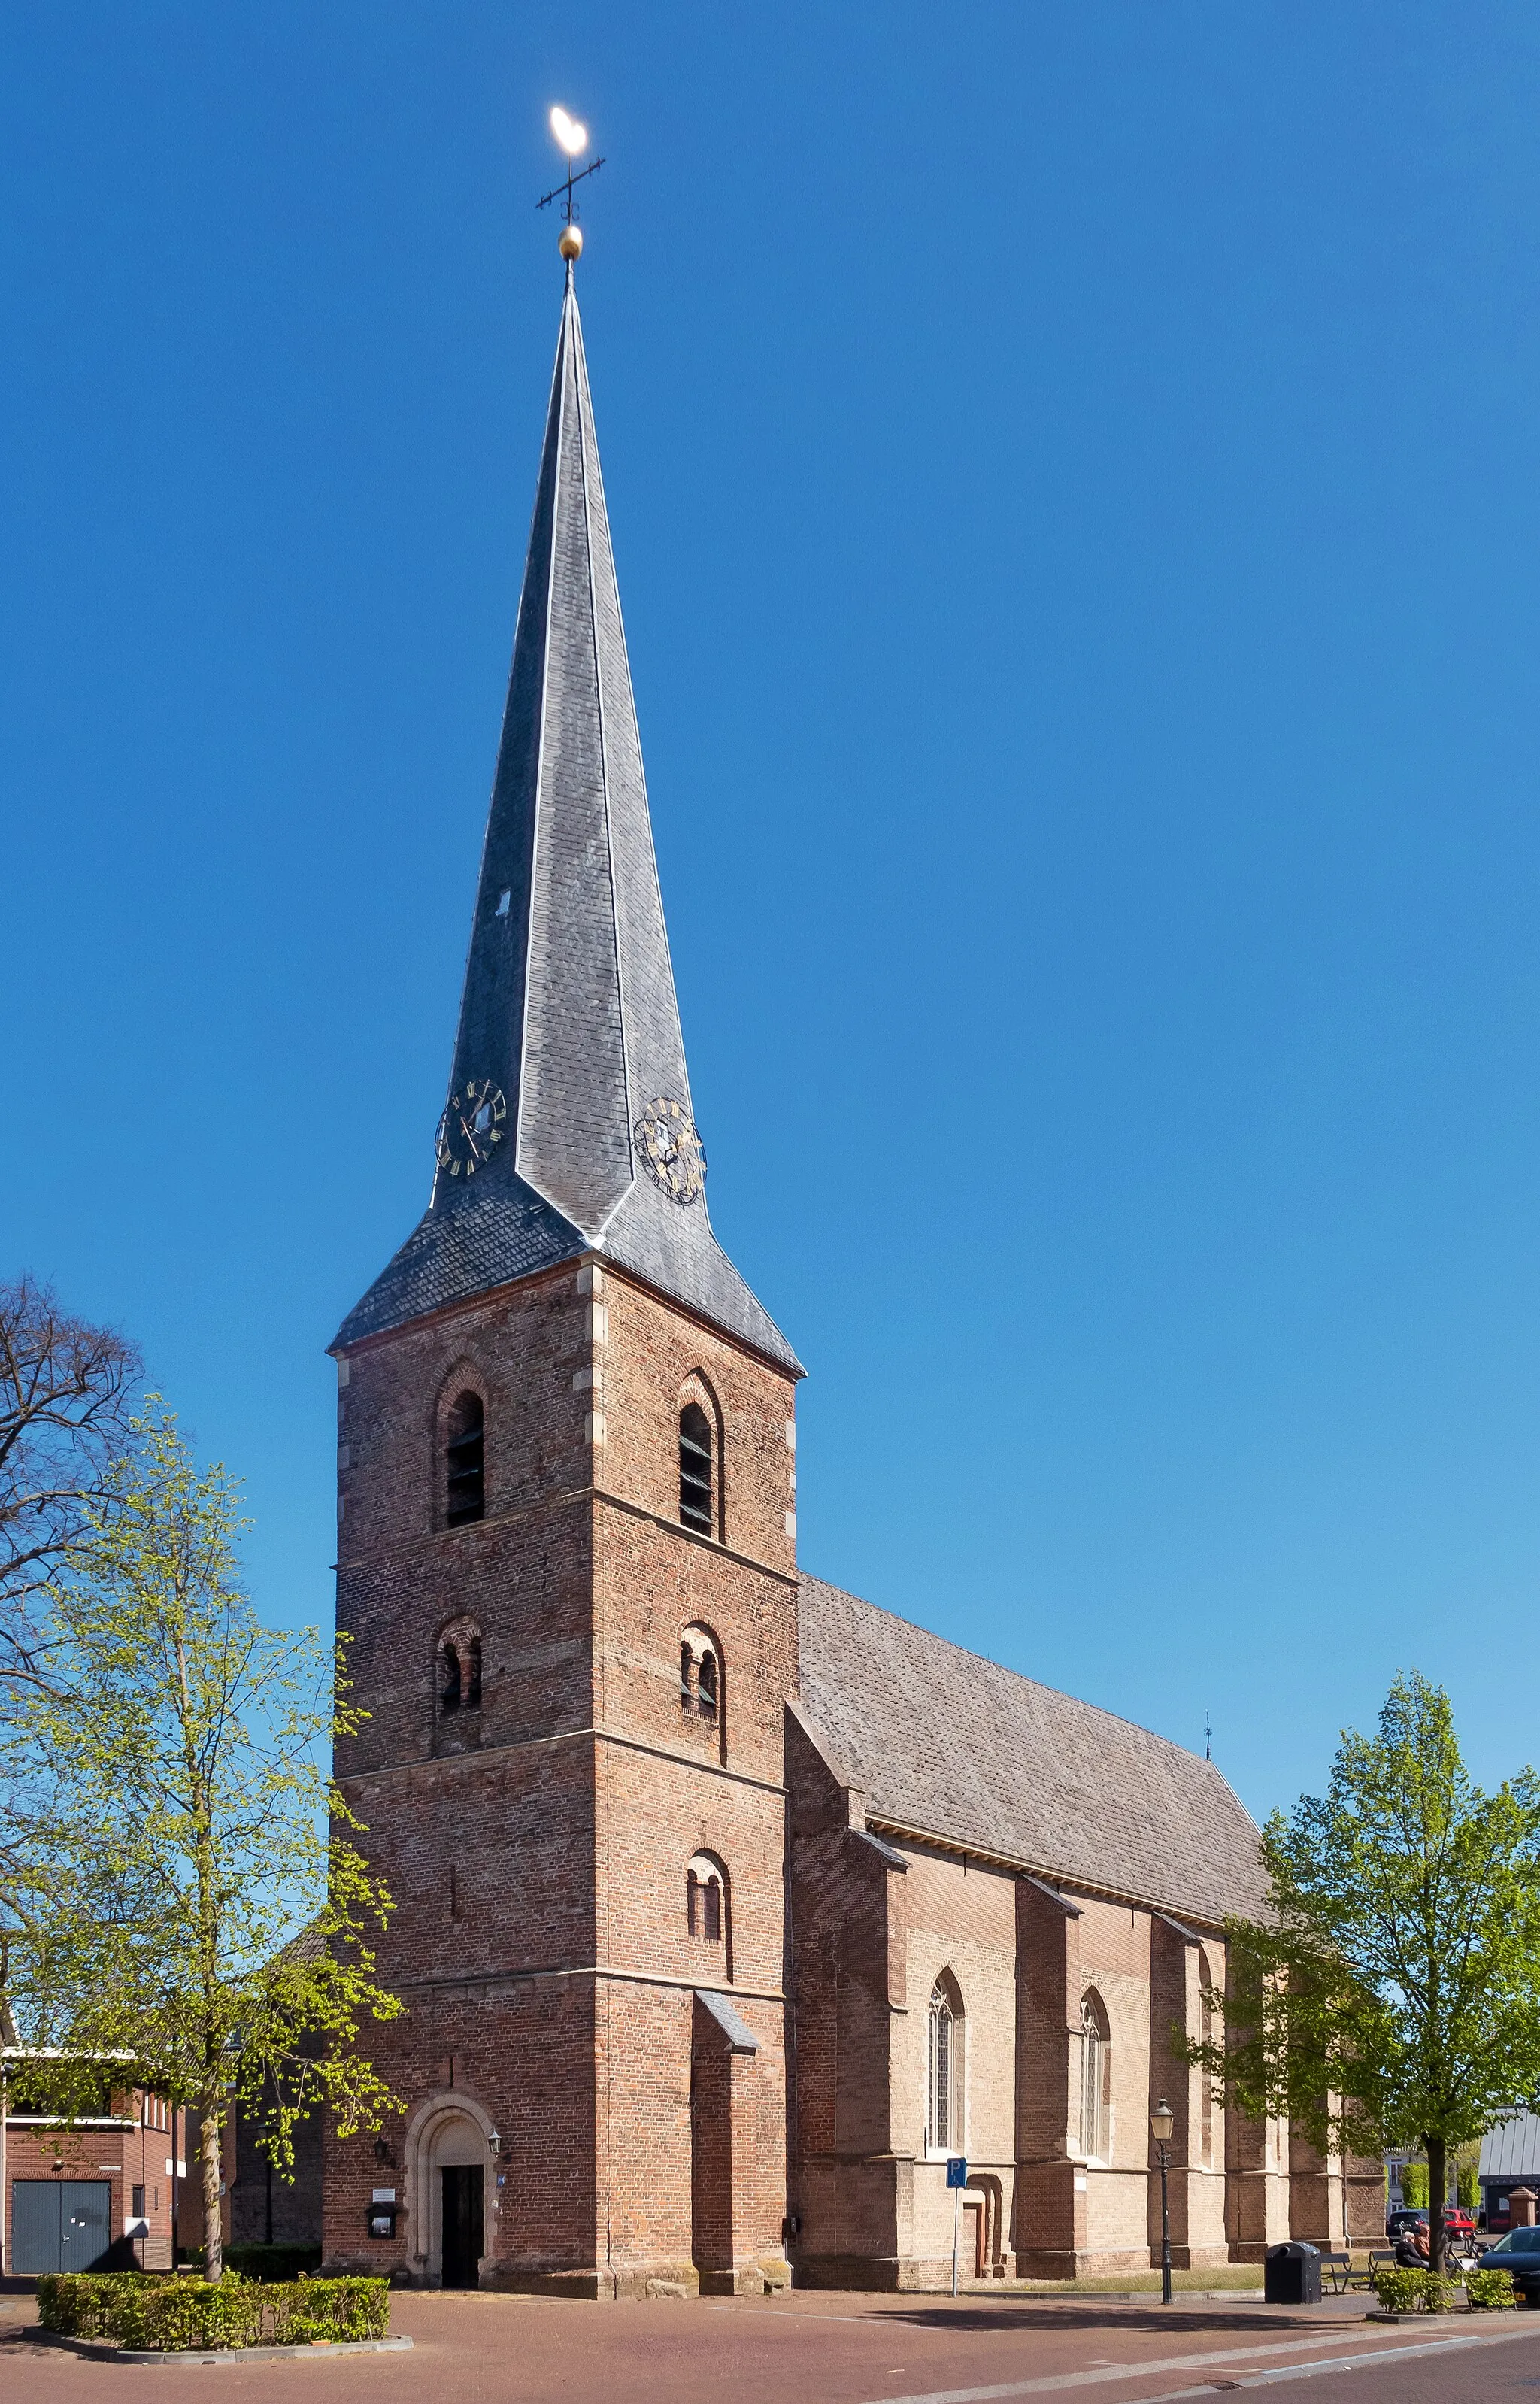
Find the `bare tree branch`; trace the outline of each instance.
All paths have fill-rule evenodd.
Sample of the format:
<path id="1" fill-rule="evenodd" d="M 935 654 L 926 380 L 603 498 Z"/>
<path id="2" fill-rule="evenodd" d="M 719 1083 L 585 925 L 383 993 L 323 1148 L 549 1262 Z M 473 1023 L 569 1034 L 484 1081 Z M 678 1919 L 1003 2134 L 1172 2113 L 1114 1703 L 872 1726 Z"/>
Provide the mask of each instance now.
<path id="1" fill-rule="evenodd" d="M 0 1684 L 35 1684 L 45 1674 L 32 1607 L 41 1586 L 81 1536 L 91 1506 L 102 1499 L 106 1473 L 131 1442 L 129 1424 L 142 1365 L 136 1349 L 116 1331 L 92 1324 L 65 1311 L 49 1287 L 25 1275 L 0 1284 Z"/>

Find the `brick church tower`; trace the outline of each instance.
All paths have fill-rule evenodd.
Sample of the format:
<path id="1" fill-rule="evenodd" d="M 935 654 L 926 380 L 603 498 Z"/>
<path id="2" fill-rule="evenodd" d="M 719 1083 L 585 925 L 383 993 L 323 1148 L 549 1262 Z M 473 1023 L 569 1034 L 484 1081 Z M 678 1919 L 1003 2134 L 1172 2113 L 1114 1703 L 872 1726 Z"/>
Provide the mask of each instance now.
<path id="1" fill-rule="evenodd" d="M 366 1720 L 337 1767 L 397 1907 L 379 1961 L 408 2016 L 370 2034 L 374 2059 L 408 2108 L 381 2140 L 328 2141 L 326 2257 L 417 2279 L 606 2296 L 677 2288 L 741 2292 L 784 2277 L 787 2126 L 784 1702 L 797 1688 L 793 1403 L 799 1363 L 711 1234 L 667 944 L 570 267 L 449 1090 L 426 1216 L 339 1331 L 339 1619 Z"/>

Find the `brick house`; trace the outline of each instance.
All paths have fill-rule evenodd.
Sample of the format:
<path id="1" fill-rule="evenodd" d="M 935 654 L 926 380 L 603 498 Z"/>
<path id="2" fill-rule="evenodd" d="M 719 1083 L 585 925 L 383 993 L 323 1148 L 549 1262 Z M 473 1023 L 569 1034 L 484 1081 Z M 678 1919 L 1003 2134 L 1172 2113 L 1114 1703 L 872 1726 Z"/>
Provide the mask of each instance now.
<path id="1" fill-rule="evenodd" d="M 25 2048 L 9 2048 L 0 2062 L 0 2272 L 9 2277 L 62 2270 L 171 2268 L 174 2228 L 182 2246 L 196 2242 L 202 2227 L 189 2230 L 186 2183 L 187 2116 L 146 2090 L 119 2090 L 105 2080 L 99 2112 L 78 2116 L 67 2129 L 27 2099 Z"/>
<path id="2" fill-rule="evenodd" d="M 1200 2029 L 1205 1982 L 1224 1983 L 1223 1915 L 1259 1902 L 1256 1832 L 1216 1769 L 1164 1740 L 997 1667 L 798 1572 L 795 1536 L 795 1354 L 712 1235 L 667 946 L 570 268 L 455 1047 L 428 1210 L 339 1332 L 339 1617 L 367 1721 L 339 1750 L 337 1768 L 399 1907 L 379 1958 L 410 2014 L 377 2033 L 375 2058 L 408 2106 L 391 2135 L 326 2145 L 325 2241 L 329 2264 L 576 2295 L 752 2291 L 785 2280 L 923 2288 L 951 2273 L 946 2157 L 966 2154 L 967 2271 L 981 2277 L 1147 2267 L 1159 2221 L 1147 2116 L 1162 2093 L 1177 2110 L 1173 2213 L 1179 2263 L 1251 2258 L 1289 2232 L 1334 2242 L 1376 2221 L 1380 2196 L 1280 2128 L 1229 2124 L 1169 2050 L 1169 2028 Z"/>

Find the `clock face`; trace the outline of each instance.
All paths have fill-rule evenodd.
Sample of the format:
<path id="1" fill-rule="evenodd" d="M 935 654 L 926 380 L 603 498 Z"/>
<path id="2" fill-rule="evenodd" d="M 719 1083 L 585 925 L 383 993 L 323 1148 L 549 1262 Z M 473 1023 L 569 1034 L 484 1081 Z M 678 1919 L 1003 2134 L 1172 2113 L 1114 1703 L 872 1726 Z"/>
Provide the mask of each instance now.
<path id="1" fill-rule="evenodd" d="M 662 1097 L 650 1104 L 634 1130 L 637 1149 L 650 1175 L 670 1198 L 682 1205 L 693 1204 L 703 1195 L 707 1164 L 704 1147 L 687 1107 L 678 1100 Z"/>
<path id="2" fill-rule="evenodd" d="M 469 1079 L 452 1096 L 438 1125 L 435 1149 L 439 1167 L 452 1176 L 471 1176 L 487 1164 L 503 1139 L 503 1125 L 508 1111 L 505 1095 L 489 1080 Z"/>

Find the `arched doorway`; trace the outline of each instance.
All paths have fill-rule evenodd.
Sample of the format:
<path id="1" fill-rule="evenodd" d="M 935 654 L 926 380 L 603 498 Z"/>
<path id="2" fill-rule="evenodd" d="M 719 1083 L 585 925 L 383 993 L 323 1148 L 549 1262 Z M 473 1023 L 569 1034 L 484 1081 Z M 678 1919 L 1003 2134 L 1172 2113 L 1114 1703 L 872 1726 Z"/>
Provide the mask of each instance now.
<path id="1" fill-rule="evenodd" d="M 441 2095 L 421 2109 L 408 2133 L 409 2195 L 419 2272 L 430 2284 L 472 2289 L 479 2285 L 483 2264 L 493 2249 L 489 2242 L 488 2164 L 492 2158 L 490 2120 L 481 2107 L 462 2095 Z"/>

